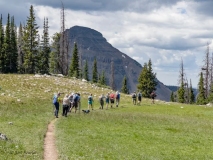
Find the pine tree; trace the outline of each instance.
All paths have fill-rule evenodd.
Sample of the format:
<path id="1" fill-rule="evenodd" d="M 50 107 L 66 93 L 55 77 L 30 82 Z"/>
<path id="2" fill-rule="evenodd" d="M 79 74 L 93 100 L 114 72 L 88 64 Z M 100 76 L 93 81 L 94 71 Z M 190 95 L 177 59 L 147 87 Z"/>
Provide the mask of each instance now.
<path id="1" fill-rule="evenodd" d="M 149 86 L 150 94 L 151 92 L 156 90 L 157 82 L 156 77 L 156 73 L 153 72 L 151 59 L 149 59 L 148 64 L 148 72 L 149 79 L 150 81 Z"/>
<path id="2" fill-rule="evenodd" d="M 98 82 L 97 83 L 101 84 L 101 76 L 98 72 Z"/>
<path id="3" fill-rule="evenodd" d="M 2 15 L 1 14 L 0 23 L 0 73 L 3 73 L 4 69 L 4 52 L 3 48 L 4 44 L 4 31 Z"/>
<path id="4" fill-rule="evenodd" d="M 12 52 L 11 45 L 11 27 L 10 18 L 10 14 L 8 14 L 6 28 L 5 32 L 4 47 L 3 45 L 4 52 L 3 50 L 4 54 L 4 61 L 3 72 L 6 73 L 10 73 L 12 65 L 11 67 L 11 63 Z"/>
<path id="5" fill-rule="evenodd" d="M 17 40 L 16 36 L 17 38 L 16 28 L 14 20 L 14 17 L 12 17 L 11 20 L 11 55 L 10 60 L 11 58 L 10 67 L 11 65 L 10 70 L 10 72 L 13 73 L 17 73 L 18 69 L 18 53 L 17 44 Z"/>
<path id="6" fill-rule="evenodd" d="M 198 86 L 199 91 L 196 103 L 202 105 L 202 104 L 206 104 L 206 99 L 205 95 L 204 82 L 203 73 L 201 72 L 199 81 Z"/>
<path id="7" fill-rule="evenodd" d="M 180 72 L 179 77 L 178 83 L 180 84 L 180 86 L 177 93 L 177 101 L 181 103 L 187 103 L 185 102 L 189 103 L 189 95 L 188 82 L 186 76 L 184 72 L 184 69 L 183 60 L 181 59 L 180 69 L 179 74 Z"/>
<path id="8" fill-rule="evenodd" d="M 126 94 L 130 93 L 129 92 L 127 85 L 127 80 L 126 76 L 124 76 L 122 84 L 121 92 Z"/>
<path id="9" fill-rule="evenodd" d="M 18 37 L 18 43 L 17 41 L 18 45 L 17 43 L 18 47 L 18 73 L 24 73 L 24 69 L 23 65 L 24 61 L 23 46 L 23 28 L 21 22 L 19 26 Z"/>
<path id="10" fill-rule="evenodd" d="M 100 84 L 102 85 L 106 85 L 105 72 L 103 70 L 102 73 L 100 77 Z"/>
<path id="11" fill-rule="evenodd" d="M 181 85 L 179 89 L 178 90 L 178 102 L 183 103 L 185 102 L 184 96 L 185 94 L 184 83 L 181 83 Z"/>
<path id="12" fill-rule="evenodd" d="M 43 32 L 41 44 L 41 50 L 39 58 L 39 69 L 40 73 L 44 74 L 45 73 L 49 73 L 49 59 L 50 49 L 49 42 L 48 23 L 48 19 L 46 19 L 44 18 Z"/>
<path id="13" fill-rule="evenodd" d="M 170 101 L 172 102 L 176 101 L 174 99 L 174 92 L 172 92 L 170 97 Z"/>
<path id="14" fill-rule="evenodd" d="M 29 74 L 35 73 L 35 69 L 39 66 L 36 66 L 36 64 L 38 56 L 37 54 L 38 54 L 39 41 L 38 28 L 36 22 L 34 10 L 33 6 L 31 4 L 30 9 L 30 16 L 28 17 L 26 26 L 24 27 L 23 38 L 24 44 L 23 48 L 24 56 L 24 63 L 25 73 L 31 73 Z"/>
<path id="15" fill-rule="evenodd" d="M 97 61 L 95 57 L 93 67 L 92 81 L 93 83 L 97 83 L 98 81 L 98 76 L 97 65 Z"/>
<path id="16" fill-rule="evenodd" d="M 84 68 L 83 77 L 85 80 L 89 81 L 89 78 L 88 73 L 89 75 L 88 70 L 88 64 L 87 60 L 86 60 Z"/>
<path id="17" fill-rule="evenodd" d="M 137 86 L 138 90 L 141 90 L 142 92 L 142 96 L 147 98 L 148 97 L 150 96 L 150 93 L 146 86 L 147 86 L 148 82 L 149 84 L 148 76 L 148 72 L 147 63 L 144 63 L 143 69 L 142 70 L 139 76 L 138 80 L 138 84 Z"/>
<path id="18" fill-rule="evenodd" d="M 138 79 L 138 83 L 137 87 L 139 91 L 140 89 L 142 92 L 143 97 L 150 97 L 151 92 L 156 90 L 157 81 L 156 80 L 156 75 L 152 70 L 152 65 L 151 58 L 148 63 L 149 64 L 145 63 L 144 64 L 143 68 Z"/>
<path id="19" fill-rule="evenodd" d="M 59 61 L 60 53 L 60 37 L 61 37 L 60 33 L 55 33 L 52 38 L 53 40 L 52 44 L 51 45 L 52 50 L 50 54 L 49 61 L 49 71 L 50 73 L 54 73 L 55 74 L 60 73 L 60 67 L 61 69 Z"/>
<path id="20" fill-rule="evenodd" d="M 79 78 L 80 73 L 79 70 L 79 63 L 78 50 L 76 42 L 74 45 L 73 54 L 72 60 L 70 65 L 69 74 L 70 77 L 74 77 Z"/>
<path id="21" fill-rule="evenodd" d="M 211 83 L 209 92 L 208 101 L 208 102 L 213 103 L 213 83 Z"/>
<path id="22" fill-rule="evenodd" d="M 195 97 L 194 92 L 192 86 L 191 81 L 190 79 L 190 83 L 189 94 L 189 103 L 192 104 L 195 102 Z"/>

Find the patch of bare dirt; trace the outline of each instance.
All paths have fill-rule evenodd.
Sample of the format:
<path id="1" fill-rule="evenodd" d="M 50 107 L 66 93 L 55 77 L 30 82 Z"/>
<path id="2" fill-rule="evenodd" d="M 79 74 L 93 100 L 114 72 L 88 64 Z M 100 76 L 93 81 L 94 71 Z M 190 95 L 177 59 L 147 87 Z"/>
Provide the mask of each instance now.
<path id="1" fill-rule="evenodd" d="M 54 123 L 56 119 L 54 120 L 53 120 L 49 123 L 47 131 L 45 136 L 44 143 L 44 160 L 56 160 L 58 159 L 58 155 L 55 143 L 55 139 L 54 132 L 55 130 Z"/>

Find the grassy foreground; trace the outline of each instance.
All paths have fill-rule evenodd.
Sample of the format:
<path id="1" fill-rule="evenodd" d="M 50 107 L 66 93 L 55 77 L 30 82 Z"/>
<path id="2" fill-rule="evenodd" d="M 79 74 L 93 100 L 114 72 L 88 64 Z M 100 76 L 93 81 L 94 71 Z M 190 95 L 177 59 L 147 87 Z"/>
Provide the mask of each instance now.
<path id="1" fill-rule="evenodd" d="M 170 105 L 166 104 L 159 104 L 151 105 L 149 101 L 143 102 L 142 106 L 133 106 L 125 100 L 123 105 L 123 107 L 107 110 L 96 110 L 87 115 L 80 114 L 72 115 L 67 118 L 62 118 L 57 121 L 57 145 L 59 149 L 60 159 L 124 159 L 163 160 L 180 159 L 189 160 L 194 159 L 205 160 L 213 159 L 213 128 L 212 119 L 213 112 L 212 108 L 208 108 L 199 106 L 184 105 L 174 104 Z"/>
<path id="2" fill-rule="evenodd" d="M 78 91 L 82 94 L 82 109 L 87 109 L 87 99 L 88 93 L 93 92 L 95 99 L 95 110 L 86 115 L 81 112 L 69 114 L 67 118 L 60 116 L 55 123 L 56 127 L 56 142 L 60 160 L 78 159 L 110 159 L 132 159 L 159 160 L 184 159 L 182 160 L 192 159 L 205 160 L 213 159 L 213 108 L 205 106 L 187 105 L 175 103 L 167 103 L 159 101 L 152 105 L 149 99 L 143 99 L 142 106 L 136 106 L 132 105 L 130 96 L 121 95 L 121 103 L 118 108 L 99 110 L 98 97 L 101 93 L 106 93 L 110 90 L 103 88 L 99 88 L 94 85 L 83 82 L 77 80 L 57 77 L 36 77 L 33 75 L 0 75 L 0 133 L 6 134 L 9 140 L 5 141 L 0 140 L 0 159 L 43 159 L 43 148 L 44 136 L 49 122 L 54 119 L 51 98 L 54 92 L 59 91 L 67 93 Z"/>

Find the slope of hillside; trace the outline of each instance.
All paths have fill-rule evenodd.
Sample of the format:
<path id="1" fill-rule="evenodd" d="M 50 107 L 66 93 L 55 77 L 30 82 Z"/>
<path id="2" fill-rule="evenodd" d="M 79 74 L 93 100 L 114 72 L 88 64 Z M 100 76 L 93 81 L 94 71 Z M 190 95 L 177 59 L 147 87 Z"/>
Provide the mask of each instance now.
<path id="1" fill-rule="evenodd" d="M 98 72 L 101 73 L 105 71 L 106 80 L 108 85 L 110 84 L 111 80 L 111 62 L 113 62 L 114 68 L 114 75 L 115 89 L 120 90 L 122 86 L 122 81 L 125 75 L 127 78 L 129 91 L 132 92 L 136 90 L 136 86 L 138 82 L 138 77 L 143 67 L 136 61 L 127 55 L 121 52 L 117 49 L 112 46 L 102 35 L 102 34 L 92 29 L 85 27 L 75 26 L 65 31 L 68 32 L 71 47 L 69 55 L 69 58 L 72 57 L 72 52 L 75 41 L 78 45 L 81 68 L 83 68 L 86 60 L 88 62 L 90 78 L 92 77 L 92 69 L 95 56 L 97 60 Z M 165 86 L 161 82 L 157 87 L 157 92 L 159 95 L 159 99 L 168 101 L 170 96 L 170 90 Z"/>
<path id="2" fill-rule="evenodd" d="M 73 78 L 60 77 L 44 75 L 32 75 L 0 74 L 0 133 L 5 134 L 9 140 L 0 140 L 0 159 L 11 159 L 20 160 L 43 159 L 45 134 L 47 130 L 48 123 L 54 119 L 55 121 L 55 138 L 58 155 L 58 159 L 154 159 L 186 159 L 213 159 L 213 153 L 209 142 L 213 141 L 212 134 L 213 108 L 209 106 L 192 105 L 179 103 L 167 102 L 156 100 L 154 105 L 150 99 L 143 98 L 141 105 L 133 105 L 131 95 L 121 94 L 121 99 L 119 107 L 99 109 L 98 96 L 112 91 L 106 88 L 98 87 L 96 85 Z M 62 103 L 60 103 L 59 118 L 55 118 L 53 114 L 52 98 L 53 93 L 58 91 L 66 93 L 75 92 L 81 93 L 81 109 L 87 109 L 88 97 L 89 92 L 94 94 L 94 110 L 88 114 L 84 114 L 80 109 L 77 113 L 69 113 L 67 117 L 62 116 Z M 64 94 L 60 97 L 63 98 Z"/>

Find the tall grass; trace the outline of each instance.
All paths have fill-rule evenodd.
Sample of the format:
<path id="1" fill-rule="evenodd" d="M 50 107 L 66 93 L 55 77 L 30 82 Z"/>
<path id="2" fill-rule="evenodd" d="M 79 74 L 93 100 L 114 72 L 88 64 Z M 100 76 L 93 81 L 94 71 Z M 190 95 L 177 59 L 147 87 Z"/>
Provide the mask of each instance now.
<path id="1" fill-rule="evenodd" d="M 92 84 L 83 82 L 73 79 L 54 77 L 36 77 L 33 75 L 2 75 L 0 77 L 0 133 L 6 134 L 9 140 L 7 141 L 0 140 L 0 159 L 43 159 L 43 148 L 44 136 L 46 132 L 48 123 L 54 119 L 51 99 L 54 92 L 60 91 L 65 93 L 76 92 L 80 92 L 82 99 L 81 109 L 87 109 L 87 97 L 89 93 L 93 93 L 95 101 L 94 106 L 95 110 L 87 114 L 83 114 L 81 111 L 76 113 L 69 113 L 67 117 L 59 116 L 55 123 L 56 129 L 56 142 L 60 160 L 71 159 L 116 159 L 132 159 L 159 160 L 182 159 L 186 160 L 190 159 L 213 159 L 213 148 L 212 144 L 213 140 L 213 107 L 180 104 L 157 101 L 153 105 L 149 99 L 142 99 L 142 106 L 132 105 L 131 97 L 126 95 L 121 94 L 121 103 L 118 108 L 99 110 L 98 96 L 103 93 L 105 94 L 111 90 L 104 88 L 99 88 Z M 60 114 L 62 113 L 60 104 Z"/>
<path id="2" fill-rule="evenodd" d="M 43 159 L 43 148 L 44 138 L 47 128 L 49 122 L 54 119 L 53 113 L 52 98 L 53 94 L 58 91 L 66 93 L 81 91 L 79 92 L 82 93 L 82 98 L 87 97 L 89 93 L 93 90 L 95 90 L 94 94 L 98 97 L 98 92 L 95 92 L 100 90 L 106 92 L 107 89 L 103 88 L 97 89 L 98 87 L 92 84 L 79 81 L 75 79 L 71 79 L 60 77 L 43 76 L 41 77 L 32 75 L 0 74 L 0 133 L 6 134 L 9 140 L 5 141 L 0 140 L 0 159 Z"/>
<path id="3" fill-rule="evenodd" d="M 151 159 L 213 159 L 213 148 L 211 144 L 213 140 L 212 136 L 213 132 L 212 116 L 213 112 L 211 108 L 200 107 L 188 105 L 170 105 L 160 104 L 150 105 L 150 103 L 143 103 L 142 106 L 130 106 L 123 108 L 119 108 L 107 110 L 97 110 L 87 115 L 82 114 L 80 115 L 76 114 L 70 115 L 67 119 L 62 118 L 57 121 L 57 145 L 60 152 L 60 159 Z"/>

